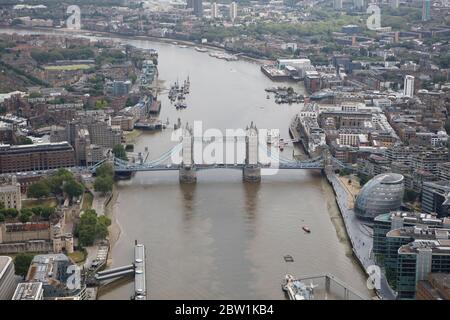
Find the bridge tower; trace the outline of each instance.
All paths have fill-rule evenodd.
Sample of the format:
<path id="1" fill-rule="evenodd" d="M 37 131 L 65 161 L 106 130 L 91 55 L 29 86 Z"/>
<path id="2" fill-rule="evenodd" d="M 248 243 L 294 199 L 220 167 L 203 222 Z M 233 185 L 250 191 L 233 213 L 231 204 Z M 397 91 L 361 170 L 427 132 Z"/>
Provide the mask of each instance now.
<path id="1" fill-rule="evenodd" d="M 182 183 L 195 183 L 197 179 L 196 176 L 196 170 L 195 165 L 193 159 L 193 144 L 194 142 L 192 130 L 186 123 L 186 127 L 182 129 L 182 162 L 179 171 L 179 181 Z"/>
<path id="2" fill-rule="evenodd" d="M 261 169 L 260 165 L 258 161 L 258 147 L 259 143 L 258 138 L 258 131 L 256 127 L 252 122 L 250 126 L 246 130 L 246 155 L 245 162 L 243 170 L 243 180 L 247 182 L 261 182 Z"/>
<path id="3" fill-rule="evenodd" d="M 328 147 L 329 146 L 326 146 L 322 147 L 322 156 L 323 160 L 324 168 L 326 172 L 330 172 L 334 171 L 332 159 L 330 151 Z"/>

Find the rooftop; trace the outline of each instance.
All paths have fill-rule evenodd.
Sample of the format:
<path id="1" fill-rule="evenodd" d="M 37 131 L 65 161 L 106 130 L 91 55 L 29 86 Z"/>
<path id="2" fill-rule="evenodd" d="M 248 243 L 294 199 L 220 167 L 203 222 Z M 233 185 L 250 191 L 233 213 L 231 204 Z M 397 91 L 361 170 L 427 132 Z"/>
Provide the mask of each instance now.
<path id="1" fill-rule="evenodd" d="M 425 240 L 450 239 L 450 229 L 431 228 L 425 227 L 419 227 L 415 226 L 413 227 L 406 227 L 392 230 L 387 233 L 386 237 L 401 237 L 418 239 Z"/>
<path id="2" fill-rule="evenodd" d="M 389 222 L 395 219 L 402 219 L 406 223 L 414 224 L 431 225 L 435 225 L 450 226 L 450 218 L 445 218 L 441 219 L 436 217 L 436 215 L 418 212 L 413 212 L 403 211 L 397 210 L 399 211 L 393 211 L 389 213 L 379 215 L 375 219 L 375 221 L 380 221 Z"/>
<path id="3" fill-rule="evenodd" d="M 450 255 L 450 240 L 446 239 L 432 240 L 428 240 L 419 239 L 421 240 L 416 240 L 406 245 L 401 246 L 398 251 L 399 254 L 416 254 L 420 252 L 420 251 L 424 251 L 428 250 L 432 252 L 432 254 L 441 255 Z"/>
<path id="4" fill-rule="evenodd" d="M 25 283 L 19 283 L 19 284 L 16 289 L 12 300 L 36 300 L 40 299 L 40 297 L 42 290 L 42 283 L 40 282 L 27 282 Z"/>
<path id="5" fill-rule="evenodd" d="M 59 282 L 60 280 L 61 264 L 70 264 L 70 260 L 66 255 L 62 254 L 45 254 L 41 255 L 36 255 L 33 259 L 26 278 L 27 281 L 39 281 L 51 285 Z"/>

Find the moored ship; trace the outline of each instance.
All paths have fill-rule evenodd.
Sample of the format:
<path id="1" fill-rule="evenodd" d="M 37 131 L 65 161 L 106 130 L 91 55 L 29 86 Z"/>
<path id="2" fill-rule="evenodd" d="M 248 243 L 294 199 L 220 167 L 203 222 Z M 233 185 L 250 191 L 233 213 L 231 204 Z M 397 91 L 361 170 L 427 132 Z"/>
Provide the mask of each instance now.
<path id="1" fill-rule="evenodd" d="M 285 278 L 282 284 L 282 288 L 288 295 L 290 300 L 314 300 L 314 290 L 315 286 L 313 284 L 307 285 L 303 282 L 294 278 L 291 274 L 286 274 Z"/>

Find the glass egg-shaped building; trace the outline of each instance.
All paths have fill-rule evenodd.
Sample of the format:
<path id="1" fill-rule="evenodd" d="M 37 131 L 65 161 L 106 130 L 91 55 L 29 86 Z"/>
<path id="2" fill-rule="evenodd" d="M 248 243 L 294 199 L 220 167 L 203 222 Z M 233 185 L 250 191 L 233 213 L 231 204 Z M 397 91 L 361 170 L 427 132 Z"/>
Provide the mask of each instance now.
<path id="1" fill-rule="evenodd" d="M 357 196 L 355 204 L 355 212 L 357 217 L 366 220 L 371 220 L 378 215 L 386 213 L 400 208 L 404 194 L 404 179 L 403 175 L 394 173 L 384 173 L 376 176 L 365 184 Z"/>

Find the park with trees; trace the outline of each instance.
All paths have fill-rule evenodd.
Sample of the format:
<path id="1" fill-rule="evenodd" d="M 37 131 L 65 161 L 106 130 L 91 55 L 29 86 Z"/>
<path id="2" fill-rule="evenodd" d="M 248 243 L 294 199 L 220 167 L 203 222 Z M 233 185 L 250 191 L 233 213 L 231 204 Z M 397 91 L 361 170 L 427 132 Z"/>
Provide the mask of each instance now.
<path id="1" fill-rule="evenodd" d="M 77 181 L 72 173 L 66 169 L 60 169 L 55 173 L 46 178 L 40 180 L 30 186 L 27 191 L 27 196 L 30 198 L 35 198 L 39 199 L 46 198 L 52 196 L 67 196 L 71 200 L 78 197 L 82 195 L 85 189 L 83 184 Z"/>

